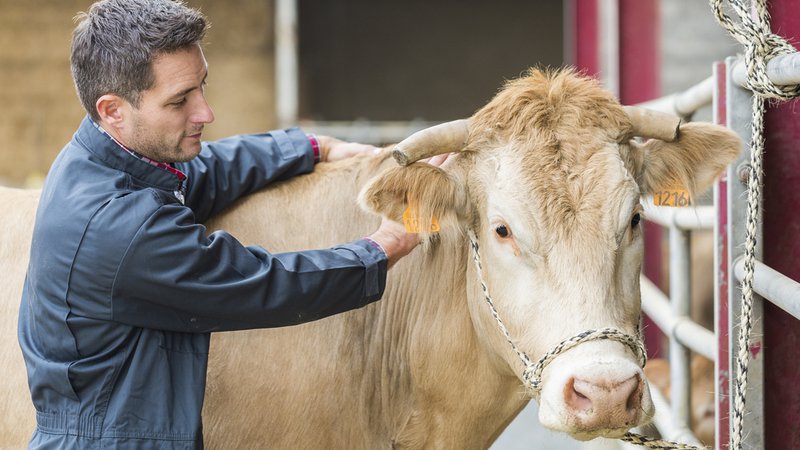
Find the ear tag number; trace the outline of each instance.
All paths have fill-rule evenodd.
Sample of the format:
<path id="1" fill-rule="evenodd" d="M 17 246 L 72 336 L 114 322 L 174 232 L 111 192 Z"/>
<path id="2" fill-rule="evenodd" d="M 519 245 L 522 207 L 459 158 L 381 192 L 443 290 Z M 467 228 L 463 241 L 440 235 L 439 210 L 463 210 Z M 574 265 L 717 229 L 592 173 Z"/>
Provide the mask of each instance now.
<path id="1" fill-rule="evenodd" d="M 680 207 L 685 207 L 690 205 L 690 197 L 688 191 L 679 185 L 673 185 L 675 186 L 654 193 L 653 198 L 653 202 L 655 206 Z"/>
<path id="2" fill-rule="evenodd" d="M 422 229 L 418 216 L 418 210 L 415 203 L 409 196 L 407 199 L 408 206 L 403 213 L 403 222 L 406 232 L 417 234 L 421 232 L 426 232 L 435 233 L 440 231 L 440 227 L 436 217 L 432 217 L 430 225 L 426 228 Z"/>

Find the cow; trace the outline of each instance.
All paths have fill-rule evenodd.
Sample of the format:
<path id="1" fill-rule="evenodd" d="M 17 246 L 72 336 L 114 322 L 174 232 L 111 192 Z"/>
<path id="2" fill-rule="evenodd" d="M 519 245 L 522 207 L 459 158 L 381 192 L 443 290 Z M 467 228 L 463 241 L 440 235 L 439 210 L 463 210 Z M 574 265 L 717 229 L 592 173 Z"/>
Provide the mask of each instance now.
<path id="1" fill-rule="evenodd" d="M 690 383 L 691 387 L 690 394 L 690 428 L 697 439 L 705 445 L 711 448 L 715 448 L 716 441 L 715 430 L 716 423 L 715 418 L 715 391 L 714 362 L 698 354 L 694 354 L 691 359 L 690 370 Z M 648 361 L 644 371 L 651 388 L 655 387 L 660 390 L 665 397 L 669 400 L 671 386 L 669 361 L 663 358 L 653 358 Z"/>
<path id="2" fill-rule="evenodd" d="M 486 449 L 533 396 L 540 402 L 539 419 L 547 427 L 586 441 L 598 436 L 615 438 L 652 418 L 653 408 L 636 346 L 612 339 L 587 341 L 560 353 L 551 351 L 560 342 L 586 331 L 610 329 L 635 341 L 639 333 L 640 305 L 639 273 L 643 252 L 640 197 L 679 184 L 693 192 L 706 187 L 739 154 L 741 143 L 735 134 L 717 125 L 698 123 L 681 124 L 623 106 L 597 82 L 568 69 L 557 71 L 532 69 L 506 86 L 471 117 L 424 130 L 378 154 L 318 165 L 314 172 L 273 186 L 246 197 L 208 223 L 208 230 L 226 229 L 247 245 L 262 245 L 274 252 L 328 246 L 370 233 L 383 217 L 417 224 L 423 245 L 391 268 L 383 300 L 358 310 L 293 327 L 213 334 L 204 410 L 206 448 L 343 449 Z M 26 219 L 12 226 L 17 248 L 0 256 L 4 265 L 3 302 L 7 313 L 18 303 L 35 200 L 6 199 L 14 210 L 26 209 Z M 553 358 L 535 377 L 521 354 L 535 361 L 550 351 Z M 444 152 L 457 152 L 441 169 L 419 161 Z M 23 444 L 33 424 L 14 424 L 15 447 Z M 26 404 L 24 385 L 3 394 L 13 398 L 12 406 Z M 16 345 L 6 329 L 2 346 Z M 19 409 L 22 419 L 33 420 L 29 409 Z M 17 353 L 14 374 L 24 371 Z"/>

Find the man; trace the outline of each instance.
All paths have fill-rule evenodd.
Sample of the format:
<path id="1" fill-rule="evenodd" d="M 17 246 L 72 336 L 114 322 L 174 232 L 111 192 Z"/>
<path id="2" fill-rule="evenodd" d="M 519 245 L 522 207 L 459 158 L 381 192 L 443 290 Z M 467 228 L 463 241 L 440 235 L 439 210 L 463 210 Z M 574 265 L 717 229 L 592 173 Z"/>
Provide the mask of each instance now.
<path id="1" fill-rule="evenodd" d="M 210 332 L 291 325 L 361 307 L 381 297 L 389 265 L 415 248 L 418 240 L 387 220 L 369 237 L 325 250 L 272 254 L 259 247 L 244 247 L 225 231 L 208 235 L 201 223 L 233 201 L 272 182 L 311 171 L 316 159 L 335 160 L 372 148 L 329 139 L 316 140 L 295 129 L 201 143 L 202 128 L 215 118 L 203 95 L 207 67 L 200 44 L 206 28 L 205 18 L 197 11 L 171 0 L 102 0 L 82 15 L 73 35 L 71 63 L 78 96 L 89 114 L 51 167 L 39 204 L 19 319 L 19 338 L 26 363 L 32 398 L 37 411 L 37 426 L 29 448 L 202 449 L 201 418 Z"/>

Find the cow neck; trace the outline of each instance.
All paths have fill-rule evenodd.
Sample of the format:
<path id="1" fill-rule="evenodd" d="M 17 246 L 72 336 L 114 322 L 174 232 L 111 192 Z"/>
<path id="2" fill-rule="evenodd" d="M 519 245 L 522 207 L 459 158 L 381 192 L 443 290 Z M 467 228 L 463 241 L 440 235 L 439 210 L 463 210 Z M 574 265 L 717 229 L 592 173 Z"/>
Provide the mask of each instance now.
<path id="1" fill-rule="evenodd" d="M 490 295 L 482 273 L 482 265 L 480 256 L 478 239 L 474 231 L 470 228 L 468 234 L 479 283 L 484 295 L 484 299 L 501 331 L 509 344 L 524 366 L 522 374 L 523 382 L 534 398 L 538 399 L 541 393 L 542 375 L 545 368 L 559 355 L 571 349 L 584 342 L 596 340 L 615 340 L 629 347 L 639 359 L 640 366 L 644 367 L 646 360 L 646 355 L 643 343 L 638 337 L 629 335 L 616 328 L 610 327 L 587 330 L 564 340 L 555 346 L 534 364 L 529 356 L 517 346 L 500 316 Z"/>

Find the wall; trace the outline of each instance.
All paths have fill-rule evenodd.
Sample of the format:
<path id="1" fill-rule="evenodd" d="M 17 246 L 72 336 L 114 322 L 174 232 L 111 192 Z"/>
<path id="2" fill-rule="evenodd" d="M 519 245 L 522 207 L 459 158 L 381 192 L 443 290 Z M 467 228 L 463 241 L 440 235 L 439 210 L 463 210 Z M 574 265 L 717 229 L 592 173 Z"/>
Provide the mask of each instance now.
<path id="1" fill-rule="evenodd" d="M 413 120 L 445 121 L 468 116 L 492 98 L 505 80 L 518 77 L 530 66 L 559 67 L 563 59 L 563 6 L 561 0 L 496 0 L 492 2 L 477 0 L 406 0 L 402 2 L 377 2 L 373 0 L 340 0 L 335 2 L 299 1 L 301 84 L 300 114 L 305 118 L 317 120 L 352 120 L 360 118 L 375 120 Z"/>
<path id="2" fill-rule="evenodd" d="M 85 114 L 77 99 L 69 71 L 69 46 L 76 13 L 87 9 L 91 0 L 0 0 L 0 133 L 0 183 L 19 185 L 27 180 L 35 185 L 46 172 L 57 153 L 70 138 Z M 273 45 L 272 2 L 268 0 L 231 0 L 224 2 L 208 0 L 190 0 L 189 4 L 202 9 L 213 23 L 206 40 L 206 54 L 210 67 L 208 97 L 218 119 L 206 128 L 205 138 L 212 139 L 242 132 L 262 131 L 274 126 L 272 49 Z"/>

